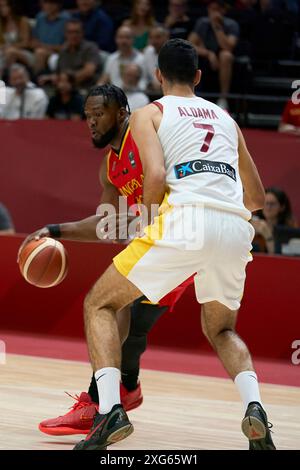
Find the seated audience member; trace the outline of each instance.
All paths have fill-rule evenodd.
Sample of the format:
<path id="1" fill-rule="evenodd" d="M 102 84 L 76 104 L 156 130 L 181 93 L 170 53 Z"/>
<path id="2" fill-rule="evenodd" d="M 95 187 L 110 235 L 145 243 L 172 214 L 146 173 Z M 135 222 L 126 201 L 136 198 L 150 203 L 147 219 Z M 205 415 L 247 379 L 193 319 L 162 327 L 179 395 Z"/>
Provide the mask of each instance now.
<path id="1" fill-rule="evenodd" d="M 41 0 L 42 11 L 36 16 L 36 24 L 33 31 L 32 48 L 33 46 L 35 57 L 35 73 L 39 74 L 47 68 L 47 61 L 51 54 L 59 52 L 64 42 L 64 35 L 65 23 L 71 16 L 66 12 L 61 10 L 62 6 L 62 0 Z"/>
<path id="2" fill-rule="evenodd" d="M 121 26 L 118 30 L 116 36 L 117 51 L 110 55 L 107 60 L 105 65 L 104 72 L 98 84 L 110 83 L 122 88 L 122 80 L 121 73 L 124 66 L 131 63 L 137 64 L 142 69 L 142 76 L 139 82 L 139 90 L 145 90 L 147 85 L 147 78 L 145 68 L 145 62 L 143 54 L 133 48 L 133 31 L 127 26 Z"/>
<path id="3" fill-rule="evenodd" d="M 57 78 L 55 95 L 50 98 L 50 100 L 47 111 L 47 117 L 54 119 L 69 120 L 81 120 L 83 117 L 83 99 L 79 92 L 76 90 L 75 83 L 75 78 L 73 72 L 61 72 Z"/>
<path id="4" fill-rule="evenodd" d="M 266 189 L 266 195 L 264 209 L 253 216 L 251 222 L 255 230 L 255 237 L 253 242 L 254 250 L 257 251 L 262 251 L 270 253 L 274 253 L 275 249 L 273 234 L 274 227 L 277 225 L 281 225 L 291 227 L 296 227 L 297 225 L 292 213 L 290 200 L 284 191 L 274 187 Z"/>
<path id="5" fill-rule="evenodd" d="M 50 81 L 55 82 L 57 73 L 68 71 L 72 71 L 75 76 L 76 85 L 86 89 L 95 84 L 97 80 L 101 66 L 101 61 L 98 48 L 96 44 L 89 41 L 84 40 L 83 35 L 83 28 L 81 22 L 75 18 L 67 21 L 65 28 L 65 32 L 66 40 L 59 54 L 56 66 L 55 74 L 41 76 L 38 82 L 42 85 Z"/>
<path id="6" fill-rule="evenodd" d="M 6 104 L 0 106 L 0 117 L 13 120 L 21 118 L 24 119 L 40 119 L 44 118 L 48 103 L 48 98 L 44 90 L 34 85 L 29 79 L 29 75 L 25 67 L 20 64 L 14 64 L 9 70 L 9 85 L 6 89 Z"/>
<path id="7" fill-rule="evenodd" d="M 113 21 L 101 8 L 97 7 L 96 0 L 77 0 L 78 11 L 73 14 L 73 17 L 81 21 L 83 27 L 85 39 L 96 43 L 100 49 L 111 53 L 113 46 L 114 39 L 113 41 L 114 28 Z"/>
<path id="8" fill-rule="evenodd" d="M 33 54 L 27 49 L 30 45 L 30 40 L 31 30 L 29 22 L 27 18 L 19 15 L 11 0 L 0 0 L 0 73 L 2 73 L 4 69 L 9 68 L 13 63 L 18 62 L 30 67 L 33 63 Z"/>
<path id="9" fill-rule="evenodd" d="M 128 26 L 132 29 L 134 37 L 133 47 L 139 50 L 143 50 L 148 44 L 149 33 L 152 27 L 155 26 L 156 22 L 153 14 L 152 7 L 150 0 L 134 0 L 133 7 L 131 17 L 123 23 L 124 26 Z"/>
<path id="10" fill-rule="evenodd" d="M 155 26 L 150 32 L 149 41 L 150 45 L 145 48 L 144 53 L 146 71 L 147 75 L 147 79 L 149 84 L 149 89 L 155 91 L 159 91 L 161 88 L 160 84 L 156 78 L 155 73 L 156 69 L 158 66 L 158 55 L 160 50 L 165 43 L 169 38 L 169 31 L 163 26 Z"/>
<path id="11" fill-rule="evenodd" d="M 286 104 L 282 115 L 278 130 L 283 133 L 300 136 L 300 99 L 298 103 L 289 100 Z"/>
<path id="12" fill-rule="evenodd" d="M 138 86 L 142 73 L 140 68 L 137 64 L 131 63 L 133 64 L 127 64 L 123 69 L 122 74 L 122 78 L 123 82 L 122 87 L 126 94 L 131 111 L 135 111 L 137 109 L 147 105 L 150 102 L 148 96 L 143 92 L 139 90 Z"/>
<path id="13" fill-rule="evenodd" d="M 214 72 L 218 73 L 220 92 L 221 96 L 217 103 L 220 106 L 224 109 L 228 109 L 227 96 L 230 90 L 234 57 L 233 52 L 239 37 L 239 26 L 237 22 L 232 19 L 225 17 L 225 2 L 222 0 L 212 0 L 208 5 L 208 16 L 199 19 L 196 23 L 193 32 L 190 34 L 189 39 L 197 49 L 200 60 L 200 68 L 206 71 L 203 75 L 203 80 L 209 79 L 209 69 Z"/>
<path id="14" fill-rule="evenodd" d="M 15 233 L 15 232 L 11 217 L 6 207 L 1 203 L 0 204 L 0 235 L 6 235 Z"/>
<path id="15" fill-rule="evenodd" d="M 188 0 L 169 0 L 168 5 L 168 14 L 164 21 L 164 25 L 170 32 L 170 38 L 172 39 L 174 38 L 187 39 L 193 28 L 193 22 L 187 13 L 188 5 Z"/>

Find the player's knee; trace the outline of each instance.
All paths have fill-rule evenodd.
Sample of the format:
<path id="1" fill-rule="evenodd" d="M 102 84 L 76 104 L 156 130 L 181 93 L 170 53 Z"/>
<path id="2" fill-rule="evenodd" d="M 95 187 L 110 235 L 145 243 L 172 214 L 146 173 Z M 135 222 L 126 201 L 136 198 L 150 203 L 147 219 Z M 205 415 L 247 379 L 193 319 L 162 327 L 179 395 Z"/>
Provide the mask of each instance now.
<path id="1" fill-rule="evenodd" d="M 85 317 L 90 315 L 96 306 L 97 307 L 101 307 L 101 305 L 97 305 L 96 302 L 94 294 L 93 289 L 90 291 L 89 291 L 84 300 L 84 313 Z"/>

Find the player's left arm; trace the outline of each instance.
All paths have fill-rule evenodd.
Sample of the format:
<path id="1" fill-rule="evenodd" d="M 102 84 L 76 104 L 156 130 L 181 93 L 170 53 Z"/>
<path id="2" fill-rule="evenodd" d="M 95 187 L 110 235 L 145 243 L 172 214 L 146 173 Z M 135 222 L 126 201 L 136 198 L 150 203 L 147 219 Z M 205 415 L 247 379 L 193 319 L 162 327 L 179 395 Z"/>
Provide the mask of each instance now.
<path id="1" fill-rule="evenodd" d="M 144 179 L 143 184 L 143 209 L 148 220 L 150 224 L 157 211 L 154 211 L 151 218 L 151 209 L 153 205 L 161 206 L 166 190 L 166 174 L 163 151 L 155 126 L 155 121 L 157 114 L 161 112 L 151 104 L 134 112 L 130 120 L 130 125 L 133 137 L 137 145 L 139 152 L 143 168 Z"/>

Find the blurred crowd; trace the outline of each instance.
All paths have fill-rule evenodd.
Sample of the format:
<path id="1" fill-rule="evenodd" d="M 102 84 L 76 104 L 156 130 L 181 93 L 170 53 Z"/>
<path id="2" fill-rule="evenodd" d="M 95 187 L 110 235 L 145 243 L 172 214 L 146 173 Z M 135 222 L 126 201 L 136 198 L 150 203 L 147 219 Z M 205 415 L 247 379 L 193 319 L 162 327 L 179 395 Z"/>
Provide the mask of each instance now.
<path id="1" fill-rule="evenodd" d="M 26 1 L 0 0 L 0 77 L 7 86 L 6 104 L 0 106 L 0 117 L 7 119 L 30 118 L 83 119 L 83 98 L 89 87 L 97 83 L 112 83 L 121 87 L 126 91 L 132 110 L 144 105 L 156 95 L 160 95 L 160 87 L 154 75 L 159 51 L 167 39 L 177 37 L 190 40 L 196 46 L 199 56 L 199 67 L 205 71 L 200 87 L 205 91 L 214 86 L 219 94 L 218 104 L 228 110 L 227 96 L 230 90 L 235 70 L 236 59 L 246 56 L 253 60 L 261 58 L 296 58 L 299 51 L 299 0 L 170 0 L 165 2 L 145 0 L 123 1 L 114 0 L 99 2 L 95 0 L 31 0 Z"/>
<path id="2" fill-rule="evenodd" d="M 189 39 L 198 51 L 200 68 L 204 71 L 199 90 L 210 91 L 214 86 L 219 94 L 218 104 L 228 110 L 227 98 L 235 74 L 239 76 L 235 66 L 239 58 L 246 57 L 253 61 L 263 59 L 300 59 L 299 21 L 300 15 L 300 1 L 296 0 L 173 0 L 162 2 L 158 0 L 109 0 L 100 2 L 96 0 L 0 0 L 0 79 L 5 92 L 5 104 L 2 103 L 3 94 L 0 88 L 0 119 L 84 119 L 83 102 L 88 89 L 95 84 L 112 83 L 123 88 L 127 95 L 131 110 L 135 110 L 161 94 L 160 86 L 155 76 L 158 54 L 164 43 L 170 38 Z M 254 250 L 275 253 L 274 230 L 278 225 L 292 228 L 296 226 L 288 196 L 279 188 L 268 188 L 264 210 L 254 216 L 252 222 L 256 231 Z M 298 98 L 286 104 L 278 131 L 300 136 L 300 92 Z M 0 233 L 12 233 L 14 229 L 10 216 L 4 206 L 0 204 Z"/>

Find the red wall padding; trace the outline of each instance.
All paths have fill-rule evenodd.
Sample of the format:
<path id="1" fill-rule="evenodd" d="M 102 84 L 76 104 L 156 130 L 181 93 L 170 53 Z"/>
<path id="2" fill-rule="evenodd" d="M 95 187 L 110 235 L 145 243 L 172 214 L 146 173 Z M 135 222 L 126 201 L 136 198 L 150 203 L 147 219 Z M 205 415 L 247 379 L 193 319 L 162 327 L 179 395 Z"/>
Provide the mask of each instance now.
<path id="1" fill-rule="evenodd" d="M 11 212 L 18 232 L 30 232 L 46 224 L 80 219 L 95 212 L 100 198 L 100 190 L 98 180 L 98 174 L 102 151 L 93 149 L 86 124 L 63 121 L 18 121 L 12 122 L 0 121 L 0 201 L 4 202 Z M 265 186 L 278 185 L 287 191 L 291 198 L 296 215 L 300 223 L 299 175 L 300 171 L 300 138 L 282 135 L 275 132 L 244 130 L 245 137 L 262 176 Z"/>
<path id="2" fill-rule="evenodd" d="M 20 275 L 16 259 L 18 248 L 23 239 L 18 236 L 0 238 L 0 340 L 2 330 L 10 330 L 75 337 L 83 336 L 82 304 L 85 295 L 99 276 L 109 264 L 113 256 L 122 248 L 115 245 L 103 245 L 95 243 L 86 243 L 64 242 L 69 255 L 70 265 L 69 274 L 60 286 L 49 289 L 40 289 L 27 284 Z M 243 303 L 239 316 L 238 331 L 247 342 L 254 355 L 272 358 L 290 359 L 292 353 L 291 344 L 296 339 L 300 339 L 300 298 L 299 285 L 300 259 L 257 255 L 248 268 L 248 275 Z M 210 349 L 200 330 L 200 308 L 195 299 L 192 286 L 179 302 L 172 314 L 165 314 L 151 333 L 149 343 L 161 346 L 189 349 Z"/>

